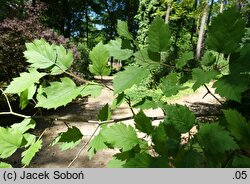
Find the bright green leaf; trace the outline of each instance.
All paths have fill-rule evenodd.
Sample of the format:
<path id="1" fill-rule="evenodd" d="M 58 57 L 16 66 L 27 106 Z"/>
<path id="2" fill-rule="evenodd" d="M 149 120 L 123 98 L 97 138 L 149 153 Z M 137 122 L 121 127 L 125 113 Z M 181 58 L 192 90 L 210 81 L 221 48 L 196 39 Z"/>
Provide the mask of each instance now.
<path id="1" fill-rule="evenodd" d="M 22 146 L 22 144 L 23 136 L 21 132 L 17 130 L 9 128 L 6 128 L 0 127 L 0 158 L 6 158 L 12 155 L 16 150 Z"/>
<path id="2" fill-rule="evenodd" d="M 26 131 L 30 129 L 34 129 L 36 125 L 36 123 L 33 119 L 28 118 L 24 119 L 21 123 L 17 123 L 12 125 L 11 128 L 17 130 L 21 133 L 25 133 Z"/>
<path id="3" fill-rule="evenodd" d="M 109 127 L 102 130 L 101 133 L 106 140 L 107 140 L 106 142 L 117 148 L 121 148 L 124 152 L 125 151 L 129 150 L 136 146 L 139 142 L 134 128 L 129 125 L 129 126 L 124 125 L 126 124 L 120 123 Z"/>
<path id="4" fill-rule="evenodd" d="M 97 135 L 90 141 L 89 145 L 88 156 L 90 160 L 94 155 L 98 151 L 108 148 L 106 144 L 105 143 L 105 139 L 100 132 L 98 135 Z"/>
<path id="5" fill-rule="evenodd" d="M 82 97 L 91 95 L 91 96 L 95 98 L 96 97 L 97 97 L 101 94 L 102 90 L 102 86 L 101 86 L 98 84 L 92 83 L 90 83 L 85 85 L 79 86 L 80 90 L 80 94 Z"/>
<path id="6" fill-rule="evenodd" d="M 127 89 L 131 87 L 135 84 L 138 84 L 145 78 L 150 74 L 148 70 L 139 67 L 133 66 L 127 66 L 125 69 L 125 71 L 119 72 L 120 73 L 116 74 L 114 80 L 113 78 L 114 92 L 116 94 L 122 92 Z"/>
<path id="7" fill-rule="evenodd" d="M 42 145 L 42 140 L 39 140 L 37 141 L 29 147 L 26 151 L 22 152 L 22 161 L 21 159 L 22 164 L 27 165 L 31 164 L 30 163 L 30 162 L 37 152 L 41 149 Z"/>
<path id="8" fill-rule="evenodd" d="M 31 87 L 34 83 L 38 83 L 40 78 L 41 78 L 47 74 L 45 73 L 40 73 L 37 71 L 32 69 L 32 70 L 29 71 L 29 73 L 25 72 L 24 73 L 20 73 L 20 77 L 14 78 L 13 80 L 4 92 L 7 93 L 20 93 Z"/>
<path id="9" fill-rule="evenodd" d="M 135 58 L 135 61 L 140 65 L 144 67 L 148 67 L 155 68 L 160 66 L 160 53 L 158 53 L 152 52 L 145 48 L 143 49 L 138 51 L 134 54 Z"/>
<path id="10" fill-rule="evenodd" d="M 39 94 L 38 92 L 39 97 L 37 98 L 38 100 L 36 107 L 41 107 L 49 109 L 54 108 L 56 108 L 60 106 L 64 106 L 70 102 L 77 97 L 80 93 L 82 89 L 81 87 L 77 87 L 73 81 L 69 78 L 65 77 L 60 79 L 62 81 L 60 82 L 52 82 L 51 81 L 50 86 L 44 88 L 43 87 Z"/>
<path id="11" fill-rule="evenodd" d="M 131 33 L 129 32 L 127 22 L 119 20 L 117 22 L 117 31 L 120 36 L 124 37 L 129 40 L 133 40 L 133 37 Z"/>
<path id="12" fill-rule="evenodd" d="M 0 168 L 11 168 L 13 167 L 9 164 L 4 162 L 0 162 Z"/>
<path id="13" fill-rule="evenodd" d="M 108 168 L 123 168 L 123 165 L 127 162 L 125 161 L 124 161 L 117 159 L 113 157 L 112 160 L 109 161 L 107 165 Z"/>

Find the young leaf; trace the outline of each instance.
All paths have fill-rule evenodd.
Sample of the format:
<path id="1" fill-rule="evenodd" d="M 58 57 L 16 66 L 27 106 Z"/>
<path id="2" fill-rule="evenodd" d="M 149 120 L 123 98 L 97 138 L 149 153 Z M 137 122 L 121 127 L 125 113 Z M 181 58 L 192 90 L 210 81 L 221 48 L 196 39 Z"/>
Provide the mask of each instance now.
<path id="1" fill-rule="evenodd" d="M 166 97 L 168 97 L 178 94 L 179 90 L 187 89 L 185 88 L 187 87 L 181 87 L 183 86 L 179 85 L 179 81 L 178 78 L 177 73 L 171 73 L 166 77 L 165 77 L 160 85 L 160 87 L 163 93 Z"/>
<path id="2" fill-rule="evenodd" d="M 89 70 L 90 68 L 90 72 L 96 75 L 102 75 L 100 76 L 108 75 L 111 71 L 110 67 L 108 65 L 107 67 L 108 60 L 110 56 L 109 57 L 109 52 L 105 46 L 102 42 L 101 42 L 97 44 L 90 52 L 89 56 L 92 62 L 92 65 L 90 65 Z"/>
<path id="3" fill-rule="evenodd" d="M 180 69 L 184 67 L 187 63 L 188 61 L 193 59 L 194 58 L 193 53 L 194 52 L 189 52 L 187 51 L 183 53 L 182 54 L 177 61 L 176 66 L 179 70 Z"/>
<path id="4" fill-rule="evenodd" d="M 187 132 L 194 126 L 195 122 L 195 116 L 193 112 L 191 112 L 187 106 L 184 106 L 176 104 L 177 105 L 171 105 L 167 106 L 166 110 L 167 114 L 167 119 L 166 119 L 168 123 L 173 125 L 178 131 L 180 133 L 185 133 Z"/>
<path id="5" fill-rule="evenodd" d="M 152 122 L 150 118 L 146 116 L 142 110 L 134 117 L 134 119 L 136 128 L 142 132 L 147 133 L 145 134 L 151 135 L 153 133 L 154 129 L 152 125 Z"/>
<path id="6" fill-rule="evenodd" d="M 135 84 L 138 84 L 145 78 L 150 74 L 148 70 L 139 67 L 133 66 L 129 66 L 125 68 L 125 71 L 120 72 L 117 74 L 116 74 L 114 79 L 113 80 L 114 89 L 114 93 L 117 94 L 124 91 L 125 90 L 131 87 Z"/>
<path id="7" fill-rule="evenodd" d="M 99 134 L 94 137 L 90 142 L 89 144 L 88 155 L 89 159 L 91 159 L 96 153 L 98 151 L 108 148 L 106 144 L 105 143 L 106 140 L 105 139 L 100 132 Z"/>
<path id="8" fill-rule="evenodd" d="M 30 67 L 33 67 L 39 69 L 45 69 L 51 67 L 50 71 L 51 71 L 52 74 L 60 74 L 62 73 L 70 67 L 73 61 L 73 56 L 72 51 L 67 52 L 63 46 L 59 46 L 51 45 L 44 40 L 40 39 L 42 40 L 35 40 L 31 43 L 26 43 L 26 47 L 27 49 L 24 53 L 25 58 L 26 58 L 28 63 L 31 63 Z"/>
<path id="9" fill-rule="evenodd" d="M 214 50 L 220 53 L 228 54 L 233 52 L 239 47 L 239 43 L 244 35 L 245 31 L 245 24 L 246 24 L 244 20 L 240 14 L 237 7 L 235 6 L 231 8 L 228 8 L 230 9 L 224 11 L 213 19 L 208 31 L 207 45 L 209 49 Z"/>
<path id="10" fill-rule="evenodd" d="M 20 74 L 20 77 L 14 78 L 13 80 L 4 92 L 7 93 L 20 93 L 31 87 L 34 83 L 38 83 L 40 78 L 41 78 L 47 74 L 45 73 L 40 73 L 37 71 L 33 69 L 32 69 L 28 72 L 30 73 L 25 72 Z"/>
<path id="11" fill-rule="evenodd" d="M 23 136 L 21 132 L 17 130 L 9 128 L 6 128 L 0 127 L 0 158 L 7 158 L 13 154 L 16 150 L 22 146 L 22 144 Z"/>
<path id="12" fill-rule="evenodd" d="M 103 129 L 101 132 L 107 143 L 108 143 L 117 148 L 121 148 L 123 151 L 127 151 L 131 149 L 136 146 L 139 142 L 134 128 L 129 125 L 129 126 L 124 125 L 126 124 L 120 123 L 118 124 L 116 124 L 108 128 Z"/>
<path id="13" fill-rule="evenodd" d="M 238 112 L 235 110 L 230 109 L 228 110 L 223 110 L 223 112 L 225 116 L 228 123 L 228 126 L 227 126 L 232 135 L 236 138 L 236 140 L 240 141 L 245 139 L 245 142 L 248 143 L 250 139 L 250 135 L 248 134 L 247 127 L 247 122 L 245 118 Z"/>
<path id="14" fill-rule="evenodd" d="M 64 106 L 70 102 L 77 97 L 80 93 L 82 89 L 81 87 L 77 87 L 73 81 L 69 78 L 65 77 L 63 78 L 61 78 L 61 82 L 52 82 L 51 81 L 50 86 L 44 88 L 38 93 L 39 97 L 37 98 L 38 100 L 36 107 L 41 107 L 49 109 L 53 108 L 57 109 L 56 108 L 60 106 Z"/>
<path id="15" fill-rule="evenodd" d="M 24 164 L 26 166 L 30 164 L 30 162 L 37 152 L 41 149 L 42 145 L 42 140 L 39 140 L 37 141 L 29 147 L 26 151 L 22 152 L 22 161 L 21 159 L 22 164 Z"/>
<path id="16" fill-rule="evenodd" d="M 122 43 L 121 39 L 117 38 L 116 40 L 112 40 L 106 45 L 105 45 L 110 54 L 110 56 L 112 56 L 115 58 L 113 59 L 120 60 L 125 60 L 129 58 L 133 55 L 133 51 L 129 49 L 121 49 Z"/>
<path id="17" fill-rule="evenodd" d="M 213 87 L 216 88 L 215 92 L 222 96 L 227 98 L 228 99 L 233 100 L 239 102 L 241 101 L 241 93 L 247 90 L 248 88 L 249 82 L 245 77 L 238 75 L 226 75 L 221 78 L 213 84 Z"/>
<path id="18" fill-rule="evenodd" d="M 239 148 L 238 146 L 230 135 L 230 134 L 228 131 L 224 130 L 222 126 L 221 126 L 217 123 L 213 123 L 209 124 L 202 124 L 199 130 L 197 135 L 199 143 L 204 147 L 206 153 L 210 154 L 211 155 L 215 155 L 224 153 L 227 151 L 234 150 Z"/>
<path id="19" fill-rule="evenodd" d="M 131 33 L 129 32 L 127 22 L 119 20 L 117 22 L 117 32 L 120 36 L 124 37 L 129 40 L 133 40 L 133 37 Z"/>
<path id="20" fill-rule="evenodd" d="M 0 162 L 0 168 L 11 168 L 13 167 L 9 164 L 4 162 Z"/>
<path id="21" fill-rule="evenodd" d="M 192 70 L 192 76 L 193 80 L 195 80 L 196 81 L 193 86 L 194 87 L 192 87 L 194 91 L 196 90 L 201 86 L 207 83 L 208 83 L 218 75 L 218 72 L 214 70 L 208 71 L 203 71 L 203 70 L 199 68 L 196 68 Z"/>
<path id="22" fill-rule="evenodd" d="M 165 52 L 169 50 L 171 42 L 170 39 L 171 37 L 169 28 L 167 24 L 165 24 L 165 23 L 161 17 L 157 16 L 153 21 L 151 25 L 150 26 L 148 34 L 148 42 L 149 44 L 148 49 L 153 52 Z"/>
<path id="23" fill-rule="evenodd" d="M 108 104 L 107 104 L 103 107 L 102 108 L 99 112 L 98 116 L 98 120 L 103 121 L 105 121 L 110 120 L 111 116 L 111 112 Z"/>
<path id="24" fill-rule="evenodd" d="M 14 129 L 19 131 L 19 132 L 23 134 L 24 133 L 28 130 L 30 129 L 34 129 L 36 124 L 36 123 L 33 119 L 27 118 L 25 119 L 20 123 L 17 123 L 12 125 L 11 127 L 14 131 Z"/>

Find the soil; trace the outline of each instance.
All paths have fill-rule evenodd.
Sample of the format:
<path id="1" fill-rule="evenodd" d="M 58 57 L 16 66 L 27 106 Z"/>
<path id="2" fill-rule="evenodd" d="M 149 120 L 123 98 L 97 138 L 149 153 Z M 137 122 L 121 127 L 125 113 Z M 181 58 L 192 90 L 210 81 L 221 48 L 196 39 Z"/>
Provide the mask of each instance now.
<path id="1" fill-rule="evenodd" d="M 54 112 L 48 112 L 44 119 L 37 120 L 38 124 L 35 133 L 39 135 L 46 129 L 45 133 L 43 135 L 43 146 L 33 159 L 29 167 L 36 168 L 66 168 L 75 157 L 84 144 L 87 142 L 93 133 L 97 126 L 93 121 L 97 121 L 97 115 L 99 110 L 107 103 L 112 103 L 113 97 L 113 92 L 106 88 L 102 90 L 101 95 L 97 98 L 91 98 L 89 97 L 87 101 L 79 99 L 63 108 L 60 108 Z M 201 117 L 208 114 L 212 117 L 213 113 L 217 113 L 220 104 L 209 94 L 204 97 L 207 92 L 206 88 L 202 87 L 194 93 L 180 98 L 180 99 L 169 102 L 170 103 L 177 103 L 186 105 Z M 106 150 L 99 152 L 90 160 L 87 155 L 87 146 L 80 154 L 76 161 L 70 166 L 73 168 L 101 168 L 105 167 L 109 161 L 116 152 L 115 150 Z M 84 138 L 80 145 L 71 150 L 61 151 L 58 145 L 50 146 L 51 143 L 59 133 L 67 130 L 67 126 L 75 126 L 79 128 L 84 136 Z M 112 117 L 114 119 L 122 118 L 132 116 L 132 113 L 127 104 L 122 104 L 118 109 L 113 112 Z M 145 114 L 152 117 L 163 116 L 163 112 L 159 109 L 151 110 L 145 110 Z M 15 167 L 20 167 L 20 153 L 16 153 L 10 160 L 10 163 Z M 104 80 L 107 86 L 112 87 L 112 77 L 106 77 Z M 132 120 L 123 121 L 123 122 L 133 124 Z M 209 89 L 214 92 L 210 85 Z M 160 120 L 154 122 L 156 125 Z M 136 113 L 139 110 L 135 109 Z"/>

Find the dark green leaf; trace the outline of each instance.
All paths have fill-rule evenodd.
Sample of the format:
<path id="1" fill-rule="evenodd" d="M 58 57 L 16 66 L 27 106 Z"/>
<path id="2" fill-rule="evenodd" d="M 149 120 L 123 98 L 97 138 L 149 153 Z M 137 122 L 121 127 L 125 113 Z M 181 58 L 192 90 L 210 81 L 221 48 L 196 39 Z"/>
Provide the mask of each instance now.
<path id="1" fill-rule="evenodd" d="M 207 153 L 211 155 L 221 154 L 226 152 L 227 151 L 234 150 L 238 148 L 238 146 L 230 135 L 230 133 L 229 132 L 225 130 L 217 123 L 212 123 L 210 124 L 202 124 L 197 134 L 199 143 L 203 146 L 206 152 Z"/>
<path id="2" fill-rule="evenodd" d="M 212 52 L 207 51 L 206 53 L 205 51 L 205 53 L 200 62 L 201 62 L 201 64 L 206 66 L 210 66 L 215 63 L 216 59 L 216 55 L 215 57 Z"/>
<path id="3" fill-rule="evenodd" d="M 180 133 L 185 133 L 189 131 L 195 124 L 195 116 L 193 112 L 191 112 L 187 106 L 184 106 L 176 104 L 177 105 L 170 105 L 166 108 L 167 114 L 167 121 L 168 123 L 173 125 L 179 132 Z"/>
<path id="4" fill-rule="evenodd" d="M 138 130 L 145 133 L 149 135 L 152 134 L 154 129 L 153 128 L 151 119 L 145 115 L 143 111 L 141 110 L 134 118 L 135 123 L 136 123 L 135 125 Z"/>
<path id="5" fill-rule="evenodd" d="M 122 104 L 124 100 L 125 96 L 124 92 L 120 93 L 119 93 L 117 97 L 113 100 L 112 104 L 111 109 L 114 110 Z"/>
<path id="6" fill-rule="evenodd" d="M 239 47 L 239 43 L 244 35 L 245 31 L 245 22 L 241 15 L 240 15 L 236 6 L 233 7 L 228 9 L 224 11 L 213 19 L 210 27 L 209 28 L 208 33 L 207 44 L 208 48 L 216 51 L 220 53 L 228 54 L 233 52 Z"/>
<path id="7" fill-rule="evenodd" d="M 238 168 L 250 168 L 250 158 L 245 156 L 236 156 L 233 160 L 232 165 L 233 167 Z"/>
<path id="8" fill-rule="evenodd" d="M 201 86 L 207 83 L 208 83 L 218 75 L 218 72 L 214 70 L 208 71 L 203 71 L 203 70 L 199 68 L 196 68 L 192 70 L 192 77 L 194 81 L 195 79 L 195 82 L 192 88 L 194 89 L 192 90 L 196 90 Z"/>
<path id="9" fill-rule="evenodd" d="M 176 66 L 176 67 L 180 69 L 184 67 L 187 63 L 188 61 L 193 59 L 194 58 L 193 53 L 194 52 L 187 52 L 187 51 L 183 53 L 182 54 L 177 61 Z"/>
<path id="10" fill-rule="evenodd" d="M 132 158 L 123 165 L 123 167 L 128 168 L 149 168 L 151 164 L 152 160 L 152 157 L 148 154 L 144 152 L 142 153 L 140 153 L 136 154 L 135 158 Z"/>
<path id="11" fill-rule="evenodd" d="M 166 24 L 165 23 L 161 17 L 157 16 L 153 21 L 151 25 L 150 26 L 148 34 L 148 42 L 149 44 L 148 49 L 153 52 L 165 52 L 169 50 L 170 46 L 170 37 L 171 37 L 168 25 Z"/>
<path id="12" fill-rule="evenodd" d="M 98 117 L 98 119 L 101 121 L 105 121 L 110 120 L 111 116 L 111 112 L 108 104 L 107 104 L 103 107 L 102 108 L 99 112 Z"/>

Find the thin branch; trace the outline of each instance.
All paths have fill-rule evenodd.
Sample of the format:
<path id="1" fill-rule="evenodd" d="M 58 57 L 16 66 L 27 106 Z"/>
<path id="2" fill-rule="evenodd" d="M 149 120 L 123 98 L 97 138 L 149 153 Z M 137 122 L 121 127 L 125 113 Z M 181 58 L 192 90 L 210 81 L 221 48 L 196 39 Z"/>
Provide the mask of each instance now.
<path id="1" fill-rule="evenodd" d="M 207 90 L 207 94 L 208 93 L 211 95 L 222 105 L 223 103 L 212 93 L 206 85 L 205 83 L 204 85 Z"/>
<path id="2" fill-rule="evenodd" d="M 46 128 L 39 137 L 38 139 L 39 141 L 46 132 L 47 130 L 47 128 Z"/>
<path id="3" fill-rule="evenodd" d="M 75 157 L 70 163 L 67 167 L 69 167 L 67 168 L 71 167 L 72 164 L 77 160 L 81 153 L 89 143 L 94 136 L 98 129 L 99 129 L 100 125 L 98 125 L 94 132 L 93 132 L 88 140 L 80 149 Z"/>
<path id="4" fill-rule="evenodd" d="M 71 128 L 70 127 L 66 121 L 63 121 L 63 122 L 66 126 L 67 128 Z"/>
<path id="5" fill-rule="evenodd" d="M 130 97 L 128 96 L 126 97 L 125 97 L 127 104 L 128 104 L 131 111 L 134 117 L 135 115 L 135 113 L 132 107 Z"/>
<path id="6" fill-rule="evenodd" d="M 12 108 L 10 104 L 9 100 L 7 96 L 2 89 L 0 89 L 6 100 L 9 108 L 10 112 L 13 112 Z"/>
<path id="7" fill-rule="evenodd" d="M 13 112 L 0 112 L 0 115 L 12 115 L 24 118 L 31 118 L 31 116 L 29 116 L 17 113 Z"/>

